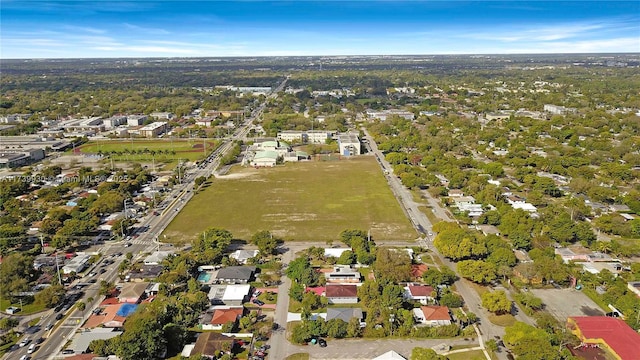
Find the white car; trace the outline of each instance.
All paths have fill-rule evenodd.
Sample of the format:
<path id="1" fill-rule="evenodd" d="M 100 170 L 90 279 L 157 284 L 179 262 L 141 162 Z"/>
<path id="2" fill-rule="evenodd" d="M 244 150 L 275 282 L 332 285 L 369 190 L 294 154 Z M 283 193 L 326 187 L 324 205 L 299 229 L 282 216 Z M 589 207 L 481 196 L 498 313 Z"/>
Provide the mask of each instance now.
<path id="1" fill-rule="evenodd" d="M 31 341 L 30 339 L 26 338 L 24 339 L 19 343 L 19 347 L 24 347 L 28 345 Z"/>
<path id="2" fill-rule="evenodd" d="M 29 354 L 33 354 L 31 353 L 35 352 L 36 348 L 36 344 L 31 344 L 28 349 L 27 352 Z"/>

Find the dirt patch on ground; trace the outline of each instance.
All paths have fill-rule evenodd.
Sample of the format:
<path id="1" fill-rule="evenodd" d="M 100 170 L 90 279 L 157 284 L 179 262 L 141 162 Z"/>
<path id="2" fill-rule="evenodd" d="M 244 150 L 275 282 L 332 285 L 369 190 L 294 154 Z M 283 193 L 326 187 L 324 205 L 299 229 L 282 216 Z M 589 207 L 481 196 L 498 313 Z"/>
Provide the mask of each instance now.
<path id="1" fill-rule="evenodd" d="M 247 170 L 249 171 L 236 172 L 223 175 L 217 174 L 214 175 L 216 179 L 224 180 L 243 179 L 248 178 L 255 177 L 260 174 L 259 173 L 258 171 L 253 170 Z M 266 179 L 254 178 L 256 179 L 251 179 L 254 181 L 266 181 Z"/>

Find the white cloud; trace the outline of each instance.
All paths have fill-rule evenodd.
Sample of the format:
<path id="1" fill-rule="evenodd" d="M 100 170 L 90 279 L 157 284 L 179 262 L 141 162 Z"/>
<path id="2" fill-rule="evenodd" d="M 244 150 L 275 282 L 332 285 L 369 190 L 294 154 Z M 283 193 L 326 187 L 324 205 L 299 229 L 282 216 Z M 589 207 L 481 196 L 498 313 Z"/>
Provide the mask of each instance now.
<path id="1" fill-rule="evenodd" d="M 162 35 L 166 35 L 170 34 L 170 32 L 164 29 L 159 28 L 155 28 L 145 27 L 128 23 L 123 23 L 124 26 L 129 29 L 135 31 L 148 34 Z"/>
<path id="2" fill-rule="evenodd" d="M 61 27 L 67 30 L 85 32 L 95 34 L 102 34 L 106 33 L 106 30 L 90 27 L 84 27 L 72 25 L 64 25 Z"/>

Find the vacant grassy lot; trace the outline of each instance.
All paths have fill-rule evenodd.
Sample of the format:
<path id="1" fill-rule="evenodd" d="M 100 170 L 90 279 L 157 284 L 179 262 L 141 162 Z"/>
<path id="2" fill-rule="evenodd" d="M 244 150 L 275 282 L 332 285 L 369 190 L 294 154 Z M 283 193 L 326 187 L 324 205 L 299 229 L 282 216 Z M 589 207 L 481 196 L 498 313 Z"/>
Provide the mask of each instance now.
<path id="1" fill-rule="evenodd" d="M 172 162 L 180 159 L 192 161 L 204 158 L 205 153 L 204 147 L 206 144 L 206 154 L 210 153 L 217 146 L 217 142 L 212 140 L 207 140 L 203 143 L 202 139 L 182 140 L 172 140 L 168 139 L 162 140 L 147 140 L 109 139 L 89 142 L 76 149 L 77 152 L 108 155 L 116 161 L 147 161 Z"/>
<path id="2" fill-rule="evenodd" d="M 484 353 L 480 350 L 475 350 L 471 351 L 451 354 L 446 355 L 446 357 L 450 360 L 484 360 L 485 358 Z"/>
<path id="3" fill-rule="evenodd" d="M 286 240 L 324 241 L 337 240 L 340 232 L 345 229 L 370 229 L 373 240 L 410 240 L 417 236 L 388 187 L 375 160 L 371 156 L 338 161 L 290 163 L 285 166 L 260 169 L 235 167 L 230 175 L 214 179 L 209 185 L 192 199 L 165 231 L 166 241 L 178 241 L 192 238 L 208 227 L 220 227 L 231 231 L 236 238 L 249 239 L 252 234 L 260 230 L 268 230 Z"/>

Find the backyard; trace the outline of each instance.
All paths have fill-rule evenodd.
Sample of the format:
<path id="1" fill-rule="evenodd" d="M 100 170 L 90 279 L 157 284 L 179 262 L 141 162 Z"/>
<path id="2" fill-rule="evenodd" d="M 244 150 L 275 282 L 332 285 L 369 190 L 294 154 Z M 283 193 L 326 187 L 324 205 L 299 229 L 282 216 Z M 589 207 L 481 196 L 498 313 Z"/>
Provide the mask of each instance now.
<path id="1" fill-rule="evenodd" d="M 237 239 L 249 239 L 252 234 L 260 230 L 269 230 L 275 235 L 286 240 L 320 241 L 337 240 L 341 231 L 345 229 L 361 229 L 369 231 L 374 240 L 411 240 L 417 236 L 390 190 L 374 158 L 369 156 L 337 161 L 318 161 L 291 163 L 273 168 L 252 168 L 234 167 L 229 175 L 212 179 L 183 209 L 164 232 L 164 241 L 178 242 L 194 238 L 197 234 L 210 227 L 219 227 L 229 230 Z"/>

